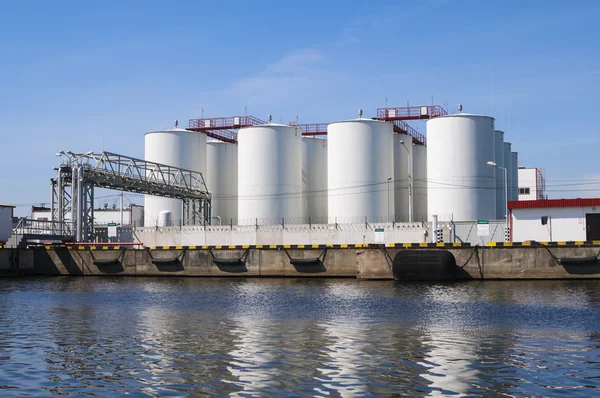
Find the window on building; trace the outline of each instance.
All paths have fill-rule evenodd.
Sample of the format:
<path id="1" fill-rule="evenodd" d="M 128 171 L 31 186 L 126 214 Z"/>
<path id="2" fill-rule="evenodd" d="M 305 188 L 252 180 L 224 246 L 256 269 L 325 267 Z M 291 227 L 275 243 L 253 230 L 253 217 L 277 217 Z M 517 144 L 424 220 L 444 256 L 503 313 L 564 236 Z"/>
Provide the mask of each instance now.
<path id="1" fill-rule="evenodd" d="M 519 188 L 519 194 L 522 195 L 529 195 L 530 193 L 530 188 Z"/>

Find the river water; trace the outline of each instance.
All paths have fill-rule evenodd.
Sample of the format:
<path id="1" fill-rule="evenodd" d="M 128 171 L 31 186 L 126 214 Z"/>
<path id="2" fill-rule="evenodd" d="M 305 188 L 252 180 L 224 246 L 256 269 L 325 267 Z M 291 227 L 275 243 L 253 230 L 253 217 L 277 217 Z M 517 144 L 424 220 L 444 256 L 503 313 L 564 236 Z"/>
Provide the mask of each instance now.
<path id="1" fill-rule="evenodd" d="M 600 394 L 600 281 L 494 281 L 441 284 L 343 279 L 241 279 L 64 277 L 32 279 L 0 279 L 0 396 L 215 396 L 541 396 L 591 396 Z"/>

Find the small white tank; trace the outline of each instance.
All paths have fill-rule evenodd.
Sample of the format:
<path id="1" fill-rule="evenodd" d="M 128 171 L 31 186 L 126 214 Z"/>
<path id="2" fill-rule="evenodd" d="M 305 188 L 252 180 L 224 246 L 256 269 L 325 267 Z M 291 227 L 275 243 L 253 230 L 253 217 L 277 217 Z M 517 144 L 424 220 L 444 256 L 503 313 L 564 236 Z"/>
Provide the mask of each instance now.
<path id="1" fill-rule="evenodd" d="M 238 132 L 238 215 L 239 223 L 243 225 L 252 225 L 257 222 L 263 224 L 279 224 L 285 218 L 291 223 L 302 222 L 302 168 L 301 131 L 298 127 L 274 124 L 242 128 Z"/>
<path id="2" fill-rule="evenodd" d="M 506 197 L 504 177 L 504 170 L 500 168 L 500 167 L 504 167 L 504 132 L 496 129 L 495 134 L 495 153 L 494 162 L 499 166 L 495 169 L 496 187 L 496 218 L 500 220 L 505 219 L 506 207 Z M 507 174 L 511 171 L 507 168 Z"/>
<path id="3" fill-rule="evenodd" d="M 213 222 L 218 223 L 215 219 L 218 217 L 222 224 L 237 224 L 238 204 L 237 198 L 238 194 L 238 145 L 219 141 L 209 141 L 207 144 L 207 164 L 206 181 L 207 187 L 212 195 L 212 212 Z"/>
<path id="4" fill-rule="evenodd" d="M 342 223 L 361 222 L 367 221 L 374 222 L 380 222 L 393 219 L 394 215 L 394 197 L 393 128 L 392 123 L 368 119 L 357 119 L 347 121 L 328 124 L 328 205 L 329 221 Z"/>
<path id="5" fill-rule="evenodd" d="M 427 120 L 427 171 L 428 219 L 432 220 L 435 214 L 440 221 L 454 220 L 459 221 L 485 220 L 496 219 L 495 169 L 486 163 L 493 160 L 495 155 L 494 146 L 494 118 L 486 116 L 465 114 L 454 114 Z"/>
<path id="6" fill-rule="evenodd" d="M 165 227 L 168 226 L 172 226 L 173 224 L 171 211 L 167 210 L 163 210 L 159 212 L 157 226 Z"/>
<path id="7" fill-rule="evenodd" d="M 145 133 L 145 160 L 194 171 L 199 172 L 205 175 L 206 169 L 206 136 L 202 133 L 179 129 L 158 131 Z M 144 206 L 144 220 L 146 226 L 157 225 L 160 210 L 167 210 L 171 212 L 173 224 L 178 225 L 183 222 L 182 200 L 145 195 Z"/>
<path id="8" fill-rule="evenodd" d="M 327 140 L 321 138 L 307 137 L 302 137 L 302 165 L 303 197 L 303 205 L 305 218 L 309 218 L 310 223 L 327 223 L 327 156 Z"/>

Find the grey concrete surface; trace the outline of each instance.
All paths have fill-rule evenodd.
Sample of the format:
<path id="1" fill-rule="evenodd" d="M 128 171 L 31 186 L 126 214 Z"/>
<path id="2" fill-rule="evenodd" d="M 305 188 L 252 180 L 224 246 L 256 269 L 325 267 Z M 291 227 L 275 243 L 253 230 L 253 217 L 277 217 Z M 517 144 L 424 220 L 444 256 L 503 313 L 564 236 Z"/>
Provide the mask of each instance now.
<path id="1" fill-rule="evenodd" d="M 186 249 L 152 250 L 148 249 L 104 250 L 53 248 L 15 249 L 0 249 L 0 270 L 4 274 L 43 275 L 89 275 L 166 276 L 305 277 L 354 277 L 362 279 L 393 279 L 393 258 L 401 248 L 368 247 L 364 248 L 292 249 L 238 249 L 192 250 Z M 561 279 L 600 278 L 600 263 L 596 261 L 581 262 L 575 261 L 568 262 L 560 259 L 599 258 L 600 247 L 571 246 L 537 247 L 460 247 L 447 249 L 441 248 L 432 250 L 447 250 L 452 253 L 460 270 L 456 275 L 458 279 Z M 316 260 L 302 263 L 302 259 Z M 406 250 L 421 250 L 416 247 Z"/>

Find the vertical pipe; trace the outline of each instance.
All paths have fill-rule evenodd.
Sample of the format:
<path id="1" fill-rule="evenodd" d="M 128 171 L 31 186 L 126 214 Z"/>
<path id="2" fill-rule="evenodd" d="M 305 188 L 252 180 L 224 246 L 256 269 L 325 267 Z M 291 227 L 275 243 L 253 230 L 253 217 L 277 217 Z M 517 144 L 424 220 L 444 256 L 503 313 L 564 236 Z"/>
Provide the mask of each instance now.
<path id="1" fill-rule="evenodd" d="M 63 167 L 59 166 L 59 170 L 57 172 L 57 192 L 58 208 L 57 212 L 59 225 L 58 226 L 58 231 L 60 235 L 64 234 L 63 230 L 64 220 L 64 213 L 63 209 L 64 203 L 64 188 L 63 184 L 64 184 L 62 177 L 62 168 Z"/>
<path id="2" fill-rule="evenodd" d="M 438 221 L 438 217 L 437 215 L 433 215 L 432 218 L 432 243 L 437 243 L 437 239 Z"/>
<path id="3" fill-rule="evenodd" d="M 409 222 L 413 221 L 412 197 L 412 162 L 410 152 L 406 146 L 404 147 L 407 149 L 408 155 L 407 157 L 408 161 L 408 206 L 409 218 Z"/>
<path id="4" fill-rule="evenodd" d="M 51 232 L 53 234 L 55 234 L 55 189 L 56 181 L 53 179 L 51 179 L 51 185 L 50 183 L 51 189 L 51 211 L 50 218 L 51 224 L 50 222 Z"/>
<path id="5" fill-rule="evenodd" d="M 83 221 L 84 216 L 83 201 L 82 173 L 82 169 L 80 165 L 77 165 L 77 225 L 77 237 L 78 241 L 83 241 L 83 225 L 84 219 Z"/>
<path id="6" fill-rule="evenodd" d="M 507 174 L 507 168 L 503 168 L 504 173 L 505 195 L 505 220 L 506 224 L 505 231 L 505 241 L 508 241 L 510 238 L 510 230 L 508 214 L 508 195 Z"/>
<path id="7" fill-rule="evenodd" d="M 121 191 L 120 200 L 120 227 L 124 226 L 123 225 L 123 210 L 124 204 L 123 191 Z"/>
<path id="8" fill-rule="evenodd" d="M 74 236 L 76 241 L 78 241 L 77 227 L 78 209 L 79 208 L 78 203 L 79 199 L 78 198 L 78 170 L 76 166 L 74 168 L 72 165 L 72 171 L 71 194 L 71 220 L 73 225 L 72 227 L 73 231 L 72 232 Z"/>
<path id="9" fill-rule="evenodd" d="M 94 186 L 90 184 L 89 188 L 90 196 L 90 203 L 89 201 L 91 208 L 90 207 L 89 227 L 89 235 L 87 235 L 95 241 L 95 228 L 94 207 Z"/>

